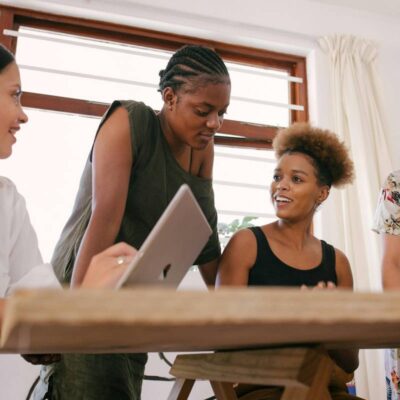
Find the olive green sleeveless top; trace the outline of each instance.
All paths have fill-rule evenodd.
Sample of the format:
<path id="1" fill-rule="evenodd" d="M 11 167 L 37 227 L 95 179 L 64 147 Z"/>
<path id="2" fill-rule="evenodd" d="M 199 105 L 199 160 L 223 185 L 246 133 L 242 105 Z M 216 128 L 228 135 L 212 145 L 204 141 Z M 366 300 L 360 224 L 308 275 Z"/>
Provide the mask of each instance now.
<path id="1" fill-rule="evenodd" d="M 213 234 L 197 259 L 194 264 L 202 264 L 216 259 L 220 254 L 220 248 L 217 231 L 217 214 L 214 203 L 212 180 L 194 176 L 182 169 L 172 154 L 162 131 L 158 117 L 152 109 L 141 102 L 129 101 L 115 101 L 106 113 L 101 122 L 100 127 L 117 107 L 123 106 L 128 112 L 129 117 L 133 162 L 130 178 L 126 207 L 116 242 L 124 241 L 135 247 L 139 248 L 181 185 L 185 183 L 189 185 L 193 193 L 213 230 Z M 82 175 L 72 214 L 63 230 L 60 238 L 57 244 L 51 261 L 58 279 L 62 282 L 69 282 L 72 274 L 72 270 L 79 247 L 91 215 L 92 187 L 92 163 L 90 154 Z"/>

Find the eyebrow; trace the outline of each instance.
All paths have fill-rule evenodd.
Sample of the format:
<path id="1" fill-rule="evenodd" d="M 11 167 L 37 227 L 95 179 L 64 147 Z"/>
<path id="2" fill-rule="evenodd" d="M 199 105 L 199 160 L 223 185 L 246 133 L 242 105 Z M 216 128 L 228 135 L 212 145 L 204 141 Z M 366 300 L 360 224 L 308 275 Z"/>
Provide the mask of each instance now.
<path id="1" fill-rule="evenodd" d="M 206 102 L 203 102 L 201 103 L 196 104 L 199 106 L 205 106 L 211 109 L 213 109 L 218 108 L 213 105 Z M 230 103 L 226 104 L 223 108 L 226 108 L 230 105 L 228 104 Z"/>
<path id="2" fill-rule="evenodd" d="M 290 171 L 293 173 L 302 174 L 306 176 L 310 175 L 308 174 L 304 171 L 302 170 L 298 170 L 294 169 Z M 274 172 L 280 172 L 281 170 L 281 168 L 278 168 L 274 169 Z"/>
<path id="3" fill-rule="evenodd" d="M 14 88 L 20 90 L 21 92 L 21 85 L 17 84 L 13 84 L 10 86 L 13 90 Z"/>
<path id="4" fill-rule="evenodd" d="M 308 175 L 305 171 L 301 170 L 292 170 L 292 172 L 305 175 L 308 176 Z"/>

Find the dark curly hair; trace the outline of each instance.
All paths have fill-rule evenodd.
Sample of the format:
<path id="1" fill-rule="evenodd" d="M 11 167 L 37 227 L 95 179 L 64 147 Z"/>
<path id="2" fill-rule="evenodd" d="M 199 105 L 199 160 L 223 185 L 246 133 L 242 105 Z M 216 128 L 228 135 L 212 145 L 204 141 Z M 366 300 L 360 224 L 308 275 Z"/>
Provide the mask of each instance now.
<path id="1" fill-rule="evenodd" d="M 353 163 L 349 156 L 348 151 L 346 147 L 333 132 L 314 127 L 307 123 L 296 123 L 288 127 L 279 131 L 273 141 L 273 148 L 278 158 L 287 153 L 302 153 L 308 155 L 311 159 L 314 165 L 319 184 L 338 187 L 352 182 L 354 177 L 354 168 Z"/>
<path id="2" fill-rule="evenodd" d="M 165 87 L 170 87 L 176 90 L 189 81 L 195 78 L 202 78 L 204 83 L 212 82 L 213 83 L 230 83 L 230 78 L 227 68 L 222 59 L 213 49 L 204 46 L 196 45 L 186 45 L 175 52 L 170 59 L 165 69 L 159 72 L 160 79 L 158 92 L 162 92 Z"/>

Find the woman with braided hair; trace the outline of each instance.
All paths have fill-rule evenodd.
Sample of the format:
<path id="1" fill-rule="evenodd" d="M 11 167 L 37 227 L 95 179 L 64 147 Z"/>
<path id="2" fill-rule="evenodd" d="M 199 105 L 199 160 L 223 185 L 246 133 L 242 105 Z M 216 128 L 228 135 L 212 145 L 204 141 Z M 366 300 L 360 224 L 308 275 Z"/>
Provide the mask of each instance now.
<path id="1" fill-rule="evenodd" d="M 311 228 L 314 215 L 319 206 L 327 199 L 331 186 L 341 186 L 353 180 L 353 164 L 344 145 L 340 142 L 335 134 L 313 127 L 306 123 L 297 123 L 286 129 L 279 131 L 272 144 L 278 159 L 270 189 L 270 196 L 278 219 L 270 224 L 238 231 L 231 239 L 224 251 L 219 267 L 218 285 L 247 286 L 298 286 L 304 289 L 314 287 L 319 289 L 340 287 L 345 288 L 353 288 L 352 274 L 348 260 L 341 251 L 314 236 Z M 360 399 L 346 393 L 346 381 L 351 380 L 349 376 L 343 379 L 337 379 L 352 372 L 358 367 L 358 350 L 332 350 L 328 353 L 338 366 L 336 376 L 330 388 L 331 395 L 333 400 Z M 264 389 L 265 400 L 279 400 L 283 391 L 276 388 Z M 242 395 L 258 388 L 242 385 L 237 388 L 238 394 Z"/>
<path id="2" fill-rule="evenodd" d="M 106 113 L 100 124 L 93 147 L 85 167 L 72 214 L 63 231 L 54 253 L 52 261 L 58 278 L 63 282 L 79 283 L 85 274 L 87 261 L 95 254 L 119 240 L 139 248 L 180 186 L 184 183 L 189 185 L 213 230 L 212 235 L 196 262 L 206 283 L 214 285 L 220 249 L 217 231 L 217 214 L 215 209 L 212 185 L 213 149 L 213 136 L 220 128 L 230 100 L 230 78 L 226 67 L 222 60 L 213 50 L 202 46 L 190 45 L 180 49 L 172 56 L 164 70 L 160 72 L 159 90 L 163 101 L 163 107 L 158 114 L 143 103 L 132 101 L 115 101 Z M 59 363 L 54 365 L 49 387 L 49 398 L 72 400 L 139 400 L 144 368 L 147 358 L 146 354 L 115 354 L 111 355 L 65 355 Z"/>

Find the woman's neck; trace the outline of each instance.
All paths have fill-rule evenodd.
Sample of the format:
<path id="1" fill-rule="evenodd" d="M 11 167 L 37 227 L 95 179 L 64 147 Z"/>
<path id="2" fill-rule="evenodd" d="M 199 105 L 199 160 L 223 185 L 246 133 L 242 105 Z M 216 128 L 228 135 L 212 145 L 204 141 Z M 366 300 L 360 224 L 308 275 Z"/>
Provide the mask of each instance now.
<path id="1" fill-rule="evenodd" d="M 312 233 L 312 219 L 309 219 L 295 222 L 282 219 L 280 219 L 273 223 L 275 229 L 280 236 L 285 238 L 285 242 L 295 248 L 300 250 L 304 248 L 310 239 L 314 237 Z"/>
<path id="2" fill-rule="evenodd" d="M 170 125 L 166 116 L 166 112 L 163 108 L 158 114 L 159 122 L 160 120 L 161 129 L 173 155 L 178 159 L 182 154 L 186 152 L 189 146 L 178 138 L 173 131 Z"/>
<path id="3" fill-rule="evenodd" d="M 166 116 L 164 108 L 158 115 L 162 132 L 166 140 L 171 153 L 179 164 L 185 169 L 190 169 L 191 157 L 192 155 L 190 146 L 182 141 L 176 136 L 171 127 Z M 189 167 L 186 166 L 188 163 Z"/>

